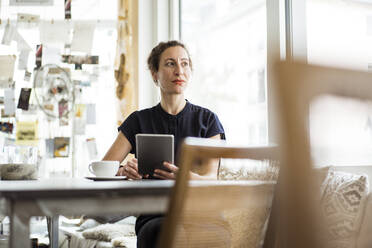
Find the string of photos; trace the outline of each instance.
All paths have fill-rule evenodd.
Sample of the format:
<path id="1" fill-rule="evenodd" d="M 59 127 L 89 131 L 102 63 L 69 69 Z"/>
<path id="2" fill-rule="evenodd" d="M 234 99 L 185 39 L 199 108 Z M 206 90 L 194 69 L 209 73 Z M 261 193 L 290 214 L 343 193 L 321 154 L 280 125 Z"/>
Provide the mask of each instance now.
<path id="1" fill-rule="evenodd" d="M 1 117 L 0 122 L 0 129 L 3 145 L 14 144 L 39 146 L 43 140 L 45 147 L 45 156 L 50 158 L 57 157 L 67 157 L 71 155 L 70 147 L 73 135 L 84 135 L 86 125 L 96 125 L 96 105 L 93 99 L 89 102 L 83 102 L 81 96 L 85 90 L 98 80 L 100 69 L 100 56 L 91 54 L 96 23 L 83 21 L 71 21 L 72 11 L 71 0 L 64 0 L 64 6 L 65 20 L 41 20 L 38 15 L 23 13 L 17 13 L 17 19 L 0 23 L 4 31 L 0 43 L 11 51 L 15 44 L 17 52 L 13 54 L 0 55 L 0 84 L 3 94 L 0 98 Z M 97 155 L 97 150 L 94 137 L 90 137 L 85 140 L 88 147 L 89 156 L 93 158 Z M 22 33 L 27 33 L 28 28 L 33 30 L 38 29 L 39 37 L 37 44 L 33 44 L 35 39 Z M 54 129 L 68 130 L 70 131 L 58 132 Z M 54 130 L 58 135 L 51 134 L 50 129 Z M 22 118 L 25 116 L 32 116 L 35 118 Z"/>

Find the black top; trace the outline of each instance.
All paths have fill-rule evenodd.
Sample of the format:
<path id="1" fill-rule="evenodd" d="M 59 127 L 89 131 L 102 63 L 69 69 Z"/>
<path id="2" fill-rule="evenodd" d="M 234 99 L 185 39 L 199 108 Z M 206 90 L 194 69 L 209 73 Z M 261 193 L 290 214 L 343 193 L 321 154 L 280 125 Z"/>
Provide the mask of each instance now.
<path id="1" fill-rule="evenodd" d="M 218 134 L 221 134 L 221 139 L 225 139 L 225 135 L 223 127 L 216 114 L 209 110 L 200 106 L 194 105 L 187 101 L 183 110 L 176 115 L 172 115 L 164 111 L 160 104 L 160 103 L 153 107 L 138 111 L 133 112 L 120 126 L 118 130 L 122 132 L 131 144 L 132 148 L 130 153 L 136 154 L 136 146 L 135 135 L 139 133 L 158 134 L 173 134 L 175 139 L 175 155 L 177 155 L 180 144 L 185 137 L 200 137 L 209 138 Z"/>
<path id="2" fill-rule="evenodd" d="M 209 110 L 200 106 L 194 105 L 187 101 L 183 110 L 176 115 L 172 115 L 163 110 L 160 103 L 153 107 L 138 111 L 133 112 L 120 126 L 117 130 L 122 132 L 131 144 L 132 148 L 130 153 L 136 154 L 136 144 L 135 135 L 139 133 L 156 134 L 173 134 L 175 139 L 175 153 L 176 157 L 175 164 L 177 164 L 177 156 L 179 148 L 183 139 L 187 137 L 198 137 L 209 138 L 219 134 L 221 135 L 221 139 L 225 139 L 225 135 L 223 127 L 216 114 Z M 149 221 L 155 218 L 164 216 L 162 215 L 140 215 L 137 219 L 135 228 L 137 236 L 140 229 Z"/>

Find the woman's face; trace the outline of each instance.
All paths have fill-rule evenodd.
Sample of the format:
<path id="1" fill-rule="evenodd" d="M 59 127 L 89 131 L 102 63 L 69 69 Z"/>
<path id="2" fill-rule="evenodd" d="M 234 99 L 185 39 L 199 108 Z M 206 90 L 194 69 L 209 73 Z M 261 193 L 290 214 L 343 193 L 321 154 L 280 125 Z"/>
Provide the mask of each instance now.
<path id="1" fill-rule="evenodd" d="M 189 61 L 189 57 L 185 49 L 179 46 L 170 47 L 163 51 L 160 57 L 159 66 L 158 72 L 152 72 L 153 79 L 159 83 L 157 83 L 163 93 L 170 94 L 182 94 L 187 86 L 188 82 L 191 78 L 191 70 Z"/>

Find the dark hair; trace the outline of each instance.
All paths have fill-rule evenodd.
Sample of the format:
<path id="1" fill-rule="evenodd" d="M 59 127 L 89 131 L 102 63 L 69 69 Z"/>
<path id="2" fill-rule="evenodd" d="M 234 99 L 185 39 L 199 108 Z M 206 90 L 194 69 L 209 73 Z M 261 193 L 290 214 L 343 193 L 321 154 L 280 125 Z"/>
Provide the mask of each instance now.
<path id="1" fill-rule="evenodd" d="M 148 67 L 151 72 L 157 72 L 159 68 L 160 58 L 162 53 L 168 48 L 178 46 L 182 47 L 186 52 L 189 58 L 189 63 L 191 70 L 192 68 L 192 63 L 189 52 L 188 51 L 184 44 L 176 40 L 172 40 L 170 41 L 164 42 L 160 42 L 158 45 L 153 48 L 147 60 Z"/>

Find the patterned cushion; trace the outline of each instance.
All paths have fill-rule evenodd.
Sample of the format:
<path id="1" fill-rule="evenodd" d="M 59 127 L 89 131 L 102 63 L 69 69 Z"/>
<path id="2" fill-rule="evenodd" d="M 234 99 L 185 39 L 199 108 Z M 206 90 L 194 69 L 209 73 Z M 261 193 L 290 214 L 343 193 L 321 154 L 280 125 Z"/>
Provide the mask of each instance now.
<path id="1" fill-rule="evenodd" d="M 335 171 L 330 169 L 323 185 L 323 189 L 324 189 L 321 201 L 321 210 L 322 216 L 326 223 L 326 233 L 324 233 L 324 242 L 326 243 L 326 247 L 337 248 L 349 248 L 356 247 L 357 238 L 361 224 L 368 192 L 368 180 L 367 175 L 357 175 L 349 173 Z"/>
<path id="2" fill-rule="evenodd" d="M 275 161 L 270 161 L 266 160 L 262 161 L 246 159 L 221 159 L 221 162 L 218 175 L 218 180 L 249 180 L 272 181 L 276 181 L 278 176 L 279 170 L 279 164 Z"/>
<path id="3" fill-rule="evenodd" d="M 135 234 L 134 225 L 126 224 L 104 224 L 85 230 L 82 234 L 84 238 L 105 241 L 110 241 L 119 237 L 130 236 L 135 236 Z"/>

